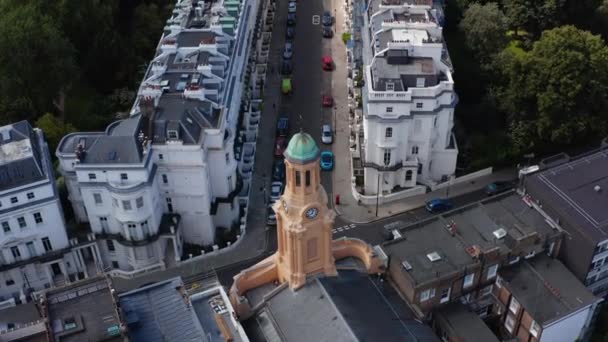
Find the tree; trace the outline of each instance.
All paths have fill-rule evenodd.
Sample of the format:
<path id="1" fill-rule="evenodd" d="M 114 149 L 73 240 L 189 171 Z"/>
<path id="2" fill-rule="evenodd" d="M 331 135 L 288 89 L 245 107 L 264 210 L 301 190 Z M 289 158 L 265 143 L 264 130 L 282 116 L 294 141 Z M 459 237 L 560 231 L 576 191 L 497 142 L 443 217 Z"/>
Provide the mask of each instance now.
<path id="1" fill-rule="evenodd" d="M 473 4 L 465 11 L 463 20 L 460 23 L 460 29 L 464 32 L 467 46 L 483 59 L 486 59 L 503 49 L 506 43 L 507 39 L 506 35 L 507 31 L 507 21 L 505 16 L 496 3 L 488 3 L 484 5 Z"/>
<path id="2" fill-rule="evenodd" d="M 532 50 L 527 52 L 513 46 L 509 47 L 498 57 L 502 78 L 498 99 L 501 107 L 510 117 L 510 134 L 517 151 L 522 153 L 532 149 L 543 149 L 552 146 L 562 146 L 572 143 L 583 142 L 587 139 L 598 137 L 607 133 L 608 105 L 608 62 L 608 49 L 600 37 L 578 29 L 573 26 L 563 26 L 543 33 L 542 37 L 534 43 Z"/>
<path id="3" fill-rule="evenodd" d="M 521 30 L 525 31 L 524 33 L 530 34 L 534 38 L 539 37 L 543 30 L 555 27 L 563 21 L 564 17 L 563 10 L 565 6 L 566 0 L 505 0 L 505 10 L 509 25 L 514 30 L 516 34 Z"/>
<path id="4" fill-rule="evenodd" d="M 24 105 L 18 107 L 23 110 L 28 109 L 34 111 L 20 114 L 28 118 L 35 116 L 37 112 L 45 111 L 53 107 L 53 101 L 61 91 L 70 85 L 77 73 L 73 57 L 75 52 L 71 44 L 63 35 L 52 18 L 44 14 L 31 4 L 22 4 L 14 7 L 0 6 L 3 14 L 0 18 L 0 71 L 0 91 L 2 103 L 0 107 L 11 107 L 6 103 L 18 99 Z"/>
<path id="5" fill-rule="evenodd" d="M 47 113 L 42 116 L 35 122 L 35 126 L 43 131 L 47 142 L 49 145 L 49 150 L 53 153 L 62 138 L 67 134 L 76 130 L 71 124 L 67 124 L 50 113 Z"/>

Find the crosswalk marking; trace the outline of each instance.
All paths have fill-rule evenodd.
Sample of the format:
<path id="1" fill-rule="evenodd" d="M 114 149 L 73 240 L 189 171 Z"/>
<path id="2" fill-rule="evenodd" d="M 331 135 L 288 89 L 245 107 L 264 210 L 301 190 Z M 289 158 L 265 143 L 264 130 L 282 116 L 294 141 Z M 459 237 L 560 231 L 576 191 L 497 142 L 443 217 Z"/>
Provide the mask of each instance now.
<path id="1" fill-rule="evenodd" d="M 356 228 L 357 226 L 358 225 L 352 223 L 348 225 L 346 225 L 332 229 L 332 233 L 335 234 L 339 232 L 344 232 L 348 230 Z"/>

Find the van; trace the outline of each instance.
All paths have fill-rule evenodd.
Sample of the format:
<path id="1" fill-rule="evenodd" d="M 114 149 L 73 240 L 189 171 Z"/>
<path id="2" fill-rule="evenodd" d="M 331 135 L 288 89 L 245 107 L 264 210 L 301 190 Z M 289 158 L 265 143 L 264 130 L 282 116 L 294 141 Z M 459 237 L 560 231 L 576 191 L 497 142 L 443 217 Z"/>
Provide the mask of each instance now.
<path id="1" fill-rule="evenodd" d="M 288 135 L 289 129 L 289 119 L 286 117 L 282 117 L 278 119 L 277 126 L 277 135 L 286 137 Z"/>

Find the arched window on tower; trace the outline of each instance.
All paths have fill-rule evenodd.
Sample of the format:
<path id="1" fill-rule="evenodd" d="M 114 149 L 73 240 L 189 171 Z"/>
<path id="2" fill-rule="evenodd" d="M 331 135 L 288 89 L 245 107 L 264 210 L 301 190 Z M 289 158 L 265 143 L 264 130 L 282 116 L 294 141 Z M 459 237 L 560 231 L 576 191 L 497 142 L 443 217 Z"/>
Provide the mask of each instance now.
<path id="1" fill-rule="evenodd" d="M 300 171 L 295 171 L 295 180 L 296 186 L 300 186 L 301 184 L 301 178 Z"/>
<path id="2" fill-rule="evenodd" d="M 311 180 L 311 175 L 309 170 L 307 170 L 305 174 L 305 183 L 306 187 L 310 186 Z"/>

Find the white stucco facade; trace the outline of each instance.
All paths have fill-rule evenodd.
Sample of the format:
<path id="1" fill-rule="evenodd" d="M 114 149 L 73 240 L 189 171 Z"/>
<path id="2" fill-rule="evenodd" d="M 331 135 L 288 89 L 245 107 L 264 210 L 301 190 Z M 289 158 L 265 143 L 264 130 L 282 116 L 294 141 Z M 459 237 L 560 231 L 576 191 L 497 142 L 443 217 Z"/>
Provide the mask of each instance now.
<path id="1" fill-rule="evenodd" d="M 433 10 L 426 6 L 395 5 L 387 6 L 374 2 L 369 6 L 362 32 L 363 56 L 363 86 L 361 93 L 363 111 L 362 126 L 363 136 L 358 136 L 361 162 L 357 165 L 363 169 L 365 194 L 376 194 L 379 185 L 384 194 L 407 189 L 418 185 L 430 185 L 447 181 L 454 175 L 458 151 L 452 129 L 454 125 L 454 110 L 457 100 L 450 68 L 445 59 L 447 54 Z"/>
<path id="2" fill-rule="evenodd" d="M 13 300 L 22 302 L 27 299 L 30 292 L 60 285 L 96 274 L 99 269 L 97 265 L 97 252 L 92 243 L 80 243 L 76 240 L 70 241 L 67 234 L 63 212 L 55 184 L 53 169 L 47 145 L 40 130 L 32 129 L 27 122 L 23 121 L 0 128 L 2 135 L 0 142 L 0 225 L 0 302 Z"/>

